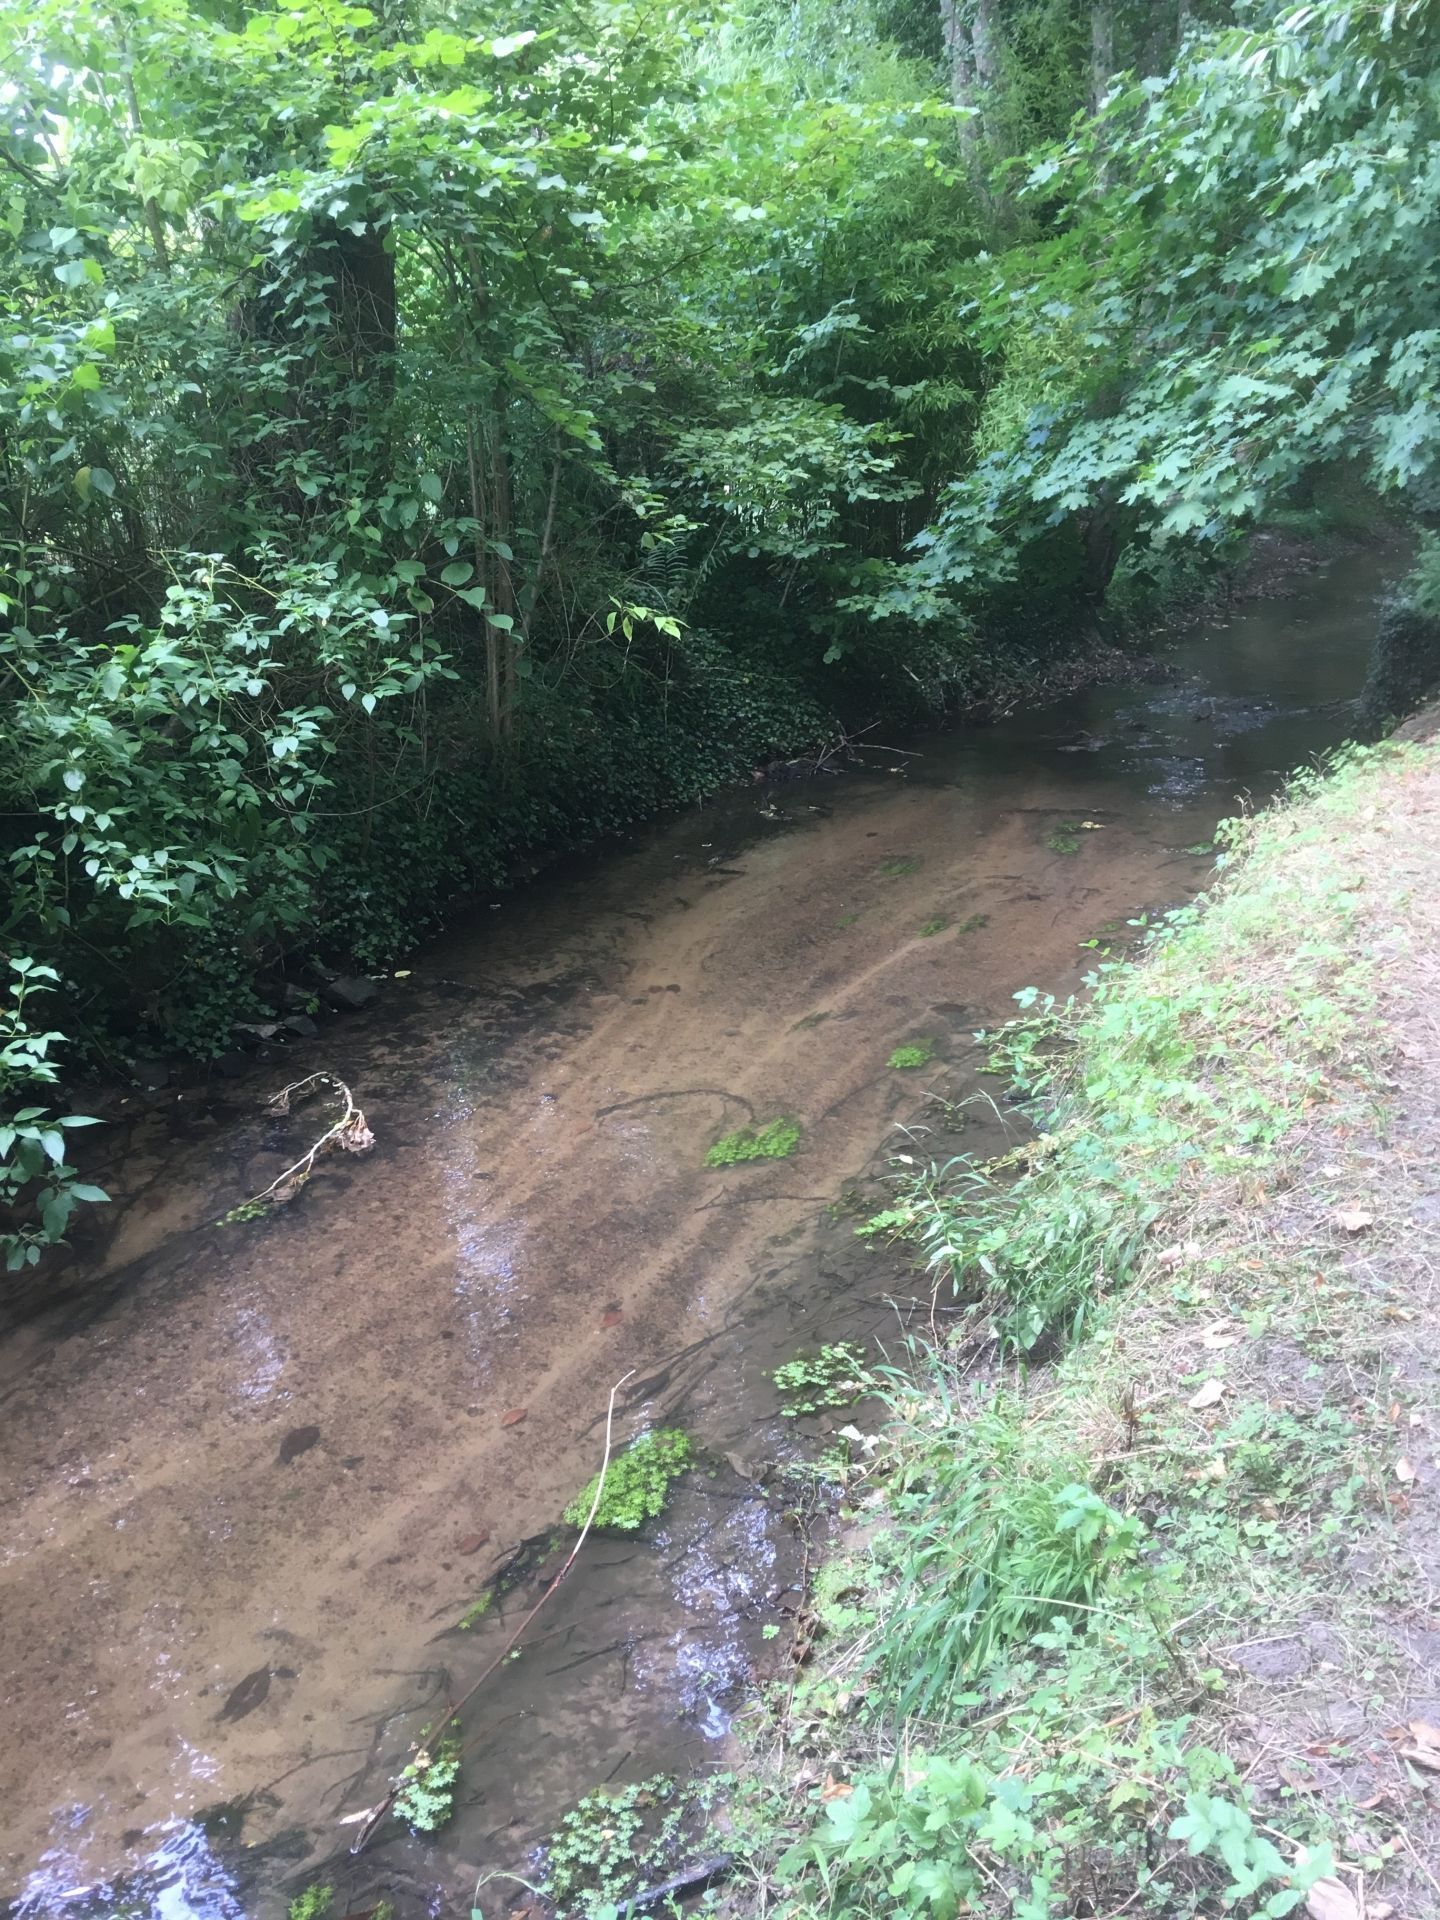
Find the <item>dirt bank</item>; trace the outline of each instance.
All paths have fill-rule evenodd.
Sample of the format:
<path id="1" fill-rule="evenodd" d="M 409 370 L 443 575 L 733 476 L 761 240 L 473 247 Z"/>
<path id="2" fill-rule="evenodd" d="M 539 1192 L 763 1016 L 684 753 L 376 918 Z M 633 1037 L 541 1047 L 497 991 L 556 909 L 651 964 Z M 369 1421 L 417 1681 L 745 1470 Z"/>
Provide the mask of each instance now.
<path id="1" fill-rule="evenodd" d="M 1050 1224 L 1092 1249 L 1087 1317 L 1064 1359 L 1030 1378 L 1002 1370 L 981 1390 L 965 1328 L 896 1403 L 901 1418 L 852 1498 L 872 1515 L 865 1546 L 821 1586 L 829 1643 L 798 1691 L 786 1763 L 757 1798 L 773 1834 L 832 1836 L 833 1900 L 860 1906 L 959 1844 L 982 1912 L 1013 1913 L 1008 1887 L 1030 1884 L 1038 1912 L 1188 1915 L 1304 1910 L 1319 1920 L 1421 1920 L 1440 1911 L 1440 1553 L 1440 1024 L 1440 749 L 1431 743 L 1359 757 L 1243 836 L 1245 860 L 1210 907 L 1135 971 L 1112 979 L 1097 1013 L 1074 1026 L 1075 1077 L 1062 1084 L 1052 1151 L 1016 1191 L 1009 1236 L 1034 1250 Z M 944 1646 L 926 1608 L 954 1567 L 987 1568 L 997 1593 L 1040 1588 L 1036 1607 L 1007 1630 L 959 1584 Z M 900 1739 L 911 1819 L 882 1832 L 896 1698 L 914 1673 L 964 1691 L 948 1719 L 927 1679 Z M 1049 1500 L 1074 1508 L 1077 1487 L 1104 1497 L 1091 1558 L 1057 1559 Z M 756 1863 L 804 1911 L 829 1912 L 831 1894 L 776 1847 Z M 993 1259 L 1011 1289 L 1027 1277 L 998 1246 Z M 965 1669 L 965 1648 L 986 1628 L 985 1665 Z M 917 1554 L 940 1539 L 948 1554 L 917 1576 Z M 989 1483 L 992 1497 L 967 1518 L 968 1489 Z"/>

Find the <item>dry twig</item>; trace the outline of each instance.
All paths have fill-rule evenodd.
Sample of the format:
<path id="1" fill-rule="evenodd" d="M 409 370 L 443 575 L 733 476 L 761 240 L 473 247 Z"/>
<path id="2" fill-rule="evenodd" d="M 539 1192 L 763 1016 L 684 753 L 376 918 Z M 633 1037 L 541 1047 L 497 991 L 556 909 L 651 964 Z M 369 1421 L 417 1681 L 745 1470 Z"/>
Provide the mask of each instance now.
<path id="1" fill-rule="evenodd" d="M 222 1225 L 253 1218 L 287 1203 L 308 1181 L 320 1156 L 333 1149 L 353 1153 L 365 1153 L 375 1145 L 374 1137 L 348 1086 L 337 1076 L 322 1069 L 284 1087 L 267 1102 L 268 1109 L 279 1116 L 289 1112 L 293 1100 L 322 1087 L 337 1093 L 344 1103 L 343 1113 L 302 1156 L 273 1180 L 270 1185 L 223 1216 Z"/>
<path id="2" fill-rule="evenodd" d="M 632 1368 L 611 1387 L 607 1409 L 604 1452 L 592 1505 L 585 1522 L 566 1559 L 533 1608 L 526 1614 L 510 1638 L 460 1699 L 452 1704 L 422 1735 L 414 1750 L 423 1753 L 433 1752 L 436 1741 L 493 1674 L 505 1662 L 535 1618 L 569 1574 L 590 1531 L 602 1500 L 611 1455 L 614 1406 L 619 1389 L 634 1375 Z M 380 1803 L 366 1814 L 347 1816 L 340 1824 L 364 1820 L 350 1853 L 359 1855 L 398 1796 L 401 1784 L 396 1780 Z"/>

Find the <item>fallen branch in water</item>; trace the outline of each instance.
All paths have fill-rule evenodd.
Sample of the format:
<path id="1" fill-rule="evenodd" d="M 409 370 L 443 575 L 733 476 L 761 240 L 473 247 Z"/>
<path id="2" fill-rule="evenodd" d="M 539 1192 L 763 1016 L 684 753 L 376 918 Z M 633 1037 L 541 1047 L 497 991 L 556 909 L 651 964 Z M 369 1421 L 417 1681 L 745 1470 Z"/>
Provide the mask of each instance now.
<path id="1" fill-rule="evenodd" d="M 331 1149 L 362 1154 L 374 1147 L 374 1137 L 348 1086 L 337 1076 L 322 1069 L 284 1087 L 266 1102 L 268 1110 L 280 1116 L 290 1111 L 292 1101 L 322 1087 L 337 1093 L 345 1105 L 341 1118 L 328 1128 L 297 1161 L 280 1174 L 263 1191 L 238 1205 L 223 1216 L 220 1224 L 230 1224 L 258 1217 L 290 1201 L 311 1178 L 318 1158 Z"/>
<path id="2" fill-rule="evenodd" d="M 703 1860 L 663 1882 L 630 1896 L 620 1907 L 622 1920 L 637 1908 L 647 1905 L 659 1899 L 704 1885 L 728 1871 L 732 1861 L 732 1855 L 720 1854 Z"/>
<path id="3" fill-rule="evenodd" d="M 611 1387 L 607 1406 L 604 1451 L 590 1512 L 562 1567 L 506 1643 L 460 1699 L 452 1704 L 426 1731 L 414 1748 L 418 1757 L 431 1753 L 434 1743 L 454 1721 L 487 1680 L 505 1662 L 535 1618 L 558 1589 L 574 1565 L 600 1507 L 611 1455 L 614 1407 L 618 1391 L 633 1376 L 633 1367 Z M 339 1824 L 363 1823 L 351 1849 L 352 1856 L 361 1853 L 387 1813 L 393 1808 L 401 1789 L 397 1779 L 379 1804 L 362 1814 L 345 1816 Z"/>

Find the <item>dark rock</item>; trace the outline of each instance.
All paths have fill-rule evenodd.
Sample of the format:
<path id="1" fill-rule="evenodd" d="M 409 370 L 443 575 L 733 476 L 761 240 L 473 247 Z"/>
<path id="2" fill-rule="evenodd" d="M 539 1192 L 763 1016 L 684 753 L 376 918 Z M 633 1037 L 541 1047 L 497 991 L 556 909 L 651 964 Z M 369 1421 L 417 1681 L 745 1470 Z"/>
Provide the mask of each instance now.
<path id="1" fill-rule="evenodd" d="M 145 1091 L 157 1091 L 166 1087 L 170 1080 L 170 1071 L 165 1062 L 157 1059 L 136 1059 L 132 1064 L 132 1072 L 137 1085 Z"/>
<path id="2" fill-rule="evenodd" d="M 236 1078 L 242 1075 L 249 1069 L 250 1060 L 246 1053 L 238 1049 L 230 1049 L 218 1057 L 213 1064 L 216 1071 L 225 1078 Z"/>
<path id="3" fill-rule="evenodd" d="M 232 1690 L 216 1719 L 220 1721 L 238 1721 L 260 1706 L 268 1695 L 271 1678 L 270 1667 L 262 1667 L 245 1676 Z"/>
<path id="4" fill-rule="evenodd" d="M 362 975 L 339 975 L 321 985 L 320 996 L 330 1005 L 344 1011 L 358 1010 L 371 1002 L 377 996 L 377 987 L 371 979 Z"/>
<path id="5" fill-rule="evenodd" d="M 313 1447 L 320 1438 L 321 1430 L 318 1425 L 307 1425 L 292 1429 L 285 1436 L 281 1443 L 278 1456 L 280 1463 L 288 1465 L 296 1458 Z"/>
<path id="6" fill-rule="evenodd" d="M 306 1014 L 299 1013 L 287 1016 L 280 1024 L 283 1030 L 297 1037 L 306 1039 L 316 1037 L 318 1030 L 315 1021 Z"/>

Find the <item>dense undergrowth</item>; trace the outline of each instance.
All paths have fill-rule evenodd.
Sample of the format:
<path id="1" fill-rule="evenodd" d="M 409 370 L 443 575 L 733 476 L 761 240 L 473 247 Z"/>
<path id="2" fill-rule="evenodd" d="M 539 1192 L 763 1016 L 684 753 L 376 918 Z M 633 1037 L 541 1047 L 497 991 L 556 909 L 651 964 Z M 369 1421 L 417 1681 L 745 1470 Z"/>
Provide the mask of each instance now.
<path id="1" fill-rule="evenodd" d="M 941 1345 L 891 1357 L 888 1428 L 848 1470 L 846 1498 L 869 1540 L 825 1566 L 816 1585 L 819 1648 L 753 1727 L 755 1770 L 737 1819 L 751 1905 L 793 1916 L 1164 1915 L 1359 1913 L 1354 1889 L 1407 1863 L 1402 1801 L 1325 1793 L 1320 1759 L 1354 1752 L 1278 1699 L 1246 1714 L 1234 1701 L 1247 1647 L 1317 1636 L 1341 1701 L 1367 1694 L 1377 1726 L 1406 1718 L 1398 1670 L 1419 1585 L 1400 1554 L 1388 1580 L 1350 1575 L 1409 1507 L 1393 1466 L 1396 1424 L 1420 1390 L 1397 1363 L 1416 1304 L 1353 1267 L 1352 1240 L 1374 1224 L 1350 1185 L 1385 1177 L 1369 1138 L 1390 1124 L 1395 999 L 1433 940 L 1435 849 L 1408 858 L 1403 835 L 1433 809 L 1435 749 L 1349 750 L 1326 773 L 1301 776 L 1277 808 L 1231 825 L 1212 892 L 1152 931 L 1142 957 L 1104 969 L 1086 1006 L 1048 1007 L 988 1040 L 1039 1126 L 1001 1167 L 954 1162 L 910 1184 L 882 1226 L 913 1238 L 942 1293 L 973 1304 Z M 1050 1364 L 1025 1363 L 1044 1339 Z"/>

